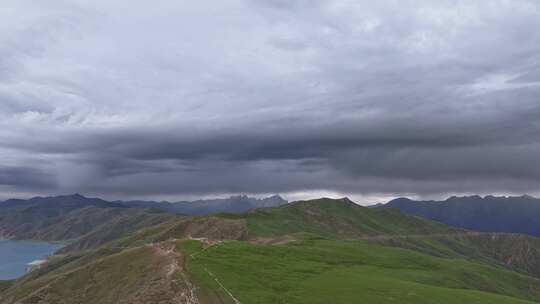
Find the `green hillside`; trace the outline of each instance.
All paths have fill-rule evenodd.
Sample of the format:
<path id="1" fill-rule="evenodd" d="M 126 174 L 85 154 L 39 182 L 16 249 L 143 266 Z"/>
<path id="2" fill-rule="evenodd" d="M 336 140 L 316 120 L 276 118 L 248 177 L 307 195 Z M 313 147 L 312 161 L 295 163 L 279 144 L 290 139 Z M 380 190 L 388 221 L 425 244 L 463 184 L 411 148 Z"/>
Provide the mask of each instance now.
<path id="1" fill-rule="evenodd" d="M 203 293 L 217 293 L 219 297 L 226 298 L 224 287 L 242 303 L 387 303 L 393 301 L 397 303 L 521 303 L 539 298 L 540 280 L 500 269 L 459 259 L 437 258 L 407 250 L 371 245 L 361 241 L 343 241 L 311 240 L 281 245 L 258 245 L 234 241 L 222 243 L 205 249 L 192 241 L 178 243 L 178 248 L 191 254 L 188 264 L 188 269 L 196 283 L 203 287 Z M 216 277 L 223 286 L 215 283 Z"/>
<path id="2" fill-rule="evenodd" d="M 94 209 L 119 214 L 99 223 L 74 242 L 77 246 L 51 258 L 46 266 L 15 281 L 0 283 L 0 304 L 23 303 L 104 303 L 233 303 L 519 303 L 531 303 L 540 301 L 540 282 L 536 259 L 540 248 L 538 239 L 515 235 L 490 235 L 453 228 L 431 221 L 403 214 L 394 210 L 372 209 L 359 206 L 346 199 L 320 199 L 293 203 L 280 207 L 256 210 L 243 214 L 225 214 L 201 217 L 182 217 L 125 208 L 89 207 L 94 219 Z M 63 215 L 64 223 L 84 219 L 83 209 L 74 209 Z"/>
<path id="3" fill-rule="evenodd" d="M 530 303 L 539 298 L 540 282 L 536 279 L 498 268 L 459 259 L 438 258 L 408 250 L 378 246 L 359 241 L 306 240 L 280 245 L 260 245 L 239 241 L 228 241 L 216 243 L 209 247 L 200 241 L 185 240 L 138 247 L 117 252 L 90 252 L 77 258 L 61 258 L 50 270 L 32 274 L 33 278 L 21 280 L 0 298 L 0 303 L 90 303 L 159 303 L 192 291 L 201 303 L 234 303 L 228 292 L 242 303 L 387 303 L 391 301 L 402 303 Z M 175 251 L 167 253 L 172 243 L 176 245 Z M 157 252 L 158 246 L 166 253 Z"/>
<path id="4" fill-rule="evenodd" d="M 357 205 L 345 198 L 336 200 L 332 199 L 320 199 L 309 201 L 301 201 L 279 207 L 259 209 L 243 214 L 222 214 L 214 216 L 200 217 L 180 218 L 151 227 L 117 240 L 114 246 L 135 246 L 150 242 L 157 242 L 172 239 L 182 239 L 190 237 L 205 237 L 218 240 L 237 240 L 261 242 L 282 242 L 314 236 L 332 239 L 359 239 L 375 236 L 423 235 L 460 233 L 465 230 L 453 228 L 428 220 L 412 216 L 404 215 L 395 210 L 371 209 Z"/>
<path id="5" fill-rule="evenodd" d="M 390 237 L 367 239 L 372 243 L 395 247 L 405 248 L 439 257 L 458 258 L 473 260 L 496 266 L 502 267 L 540 278 L 540 239 L 533 237 L 524 235 L 503 233 L 489 233 L 467 232 L 468 233 L 434 235 L 418 237 L 411 236 L 399 237 Z"/>
<path id="6" fill-rule="evenodd" d="M 331 238 L 356 238 L 364 236 L 384 235 L 419 234 L 450 233 L 463 230 L 448 227 L 436 222 L 402 214 L 394 210 L 372 209 L 360 206 L 345 198 L 337 200 L 324 198 L 310 201 L 300 201 L 276 208 L 259 209 L 237 217 L 246 219 L 251 236 L 268 237 L 299 233 L 310 233 Z"/>

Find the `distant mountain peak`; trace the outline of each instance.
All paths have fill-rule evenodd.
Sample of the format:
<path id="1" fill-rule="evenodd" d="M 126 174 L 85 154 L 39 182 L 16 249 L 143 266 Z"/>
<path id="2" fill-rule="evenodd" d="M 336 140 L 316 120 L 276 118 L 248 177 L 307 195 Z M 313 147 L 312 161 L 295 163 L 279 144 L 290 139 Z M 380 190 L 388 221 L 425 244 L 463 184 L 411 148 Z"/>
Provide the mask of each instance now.
<path id="1" fill-rule="evenodd" d="M 391 200 L 394 201 L 413 201 L 409 198 L 405 197 L 398 197 L 398 198 Z"/>
<path id="2" fill-rule="evenodd" d="M 355 204 L 357 203 L 355 203 L 347 197 L 342 197 L 344 198 L 338 199 L 346 203 L 353 204 L 357 205 Z"/>
<path id="3" fill-rule="evenodd" d="M 386 204 L 378 204 L 382 206 L 386 205 L 391 206 L 403 204 L 407 204 L 413 202 L 411 199 L 404 197 L 401 197 L 394 199 L 390 201 Z"/>
<path id="4" fill-rule="evenodd" d="M 66 196 L 67 198 L 80 199 L 86 199 L 88 198 L 78 193 L 73 193 L 75 194 L 67 195 Z"/>
<path id="5" fill-rule="evenodd" d="M 469 229 L 483 231 L 522 233 L 538 236 L 540 236 L 540 223 L 537 218 L 540 214 L 540 200 L 529 195 L 515 196 L 498 196 L 488 195 L 484 197 L 477 195 L 469 196 L 454 196 L 442 201 L 416 201 L 403 198 L 399 198 L 391 201 L 384 205 L 379 205 L 378 208 L 395 208 L 407 214 L 424 217 L 432 220 L 439 221 L 448 225 Z"/>
<path id="6" fill-rule="evenodd" d="M 466 199 L 467 200 L 483 200 L 484 198 L 479 195 L 471 195 L 467 196 L 452 196 L 446 199 L 445 201 L 449 202 L 454 201 L 458 201 Z"/>
<path id="7" fill-rule="evenodd" d="M 265 198 L 263 198 L 259 200 L 266 201 L 274 201 L 287 202 L 286 200 L 281 197 L 282 196 L 275 194 L 277 195 L 273 195 Z"/>
<path id="8" fill-rule="evenodd" d="M 289 203 L 279 195 L 275 195 L 264 198 L 254 198 L 244 194 L 227 197 L 229 198 L 208 199 L 204 199 L 193 201 L 186 201 L 169 203 L 167 202 L 140 201 L 117 202 L 127 207 L 134 208 L 142 208 L 157 209 L 168 212 L 189 215 L 204 215 L 220 213 L 242 213 L 254 209 L 276 207 Z"/>
<path id="9" fill-rule="evenodd" d="M 239 199 L 243 200 L 248 199 L 250 198 L 248 196 L 244 194 L 239 194 L 241 195 L 233 195 L 228 198 L 231 199 Z"/>

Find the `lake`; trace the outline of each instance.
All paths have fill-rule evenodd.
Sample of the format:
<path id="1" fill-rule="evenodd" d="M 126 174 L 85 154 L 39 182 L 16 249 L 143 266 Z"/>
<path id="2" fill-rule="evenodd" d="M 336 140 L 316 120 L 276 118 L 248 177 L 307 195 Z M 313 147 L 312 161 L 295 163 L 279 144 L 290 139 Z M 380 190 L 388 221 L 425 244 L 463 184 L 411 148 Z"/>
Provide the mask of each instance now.
<path id="1" fill-rule="evenodd" d="M 17 278 L 25 274 L 26 270 L 27 264 L 36 260 L 44 259 L 62 247 L 62 245 L 36 241 L 24 241 L 2 240 L 0 238 L 0 280 L 8 280 Z"/>

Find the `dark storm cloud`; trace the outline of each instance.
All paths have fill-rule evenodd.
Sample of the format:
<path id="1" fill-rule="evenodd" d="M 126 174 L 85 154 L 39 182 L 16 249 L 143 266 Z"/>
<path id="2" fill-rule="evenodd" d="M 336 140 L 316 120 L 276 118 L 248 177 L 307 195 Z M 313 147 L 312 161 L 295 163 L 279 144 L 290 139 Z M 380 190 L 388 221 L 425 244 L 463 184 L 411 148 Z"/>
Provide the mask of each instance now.
<path id="1" fill-rule="evenodd" d="M 5 17 L 7 26 L 0 27 L 0 156 L 8 168 L 22 168 L 1 177 L 9 191 L 76 191 L 102 195 L 191 195 L 245 192 L 252 193 L 285 192 L 362 194 L 442 194 L 454 192 L 540 192 L 540 122 L 540 51 L 540 11 L 535 1 L 413 1 L 372 3 L 361 1 L 235 1 L 221 3 L 161 1 L 158 7 L 135 1 L 126 13 L 124 1 L 60 2 L 37 7 L 30 1 L 7 1 Z"/>
<path id="2" fill-rule="evenodd" d="M 54 176 L 33 168 L 21 167 L 12 167 L 0 166 L 0 186 L 19 187 L 23 189 L 47 189 L 55 186 L 55 181 Z"/>

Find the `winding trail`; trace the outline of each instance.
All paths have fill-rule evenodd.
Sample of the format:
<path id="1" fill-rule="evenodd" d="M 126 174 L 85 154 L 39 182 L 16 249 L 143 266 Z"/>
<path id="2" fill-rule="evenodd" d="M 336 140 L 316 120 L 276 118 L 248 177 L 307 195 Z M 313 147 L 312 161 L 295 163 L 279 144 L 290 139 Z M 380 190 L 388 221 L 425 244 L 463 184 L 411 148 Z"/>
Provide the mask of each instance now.
<path id="1" fill-rule="evenodd" d="M 221 241 L 212 241 L 206 238 L 194 238 L 190 237 L 187 239 L 193 240 L 197 240 L 201 242 L 206 245 L 201 251 L 190 254 L 191 259 L 196 259 L 198 255 L 209 249 L 218 247 L 219 246 L 223 244 L 223 242 Z M 216 276 L 205 267 L 204 269 L 225 292 L 234 302 L 236 304 L 241 304 L 241 303 L 220 281 Z"/>
<path id="2" fill-rule="evenodd" d="M 200 303 L 196 295 L 196 287 L 191 283 L 184 270 L 184 259 L 183 255 L 175 250 L 175 241 L 168 241 L 159 243 L 151 244 L 149 245 L 155 250 L 156 254 L 165 259 L 166 263 L 163 267 L 163 271 L 167 280 L 172 284 L 178 285 L 180 287 L 180 291 L 176 293 L 173 299 L 173 303 L 182 304 L 200 304 Z M 175 274 L 179 274 L 180 278 L 178 279 L 173 279 Z"/>
<path id="3" fill-rule="evenodd" d="M 219 280 L 215 275 L 206 268 L 205 269 L 205 270 L 215 281 L 231 298 L 235 303 L 236 304 L 241 304 L 241 302 L 236 298 L 234 296 Z"/>

